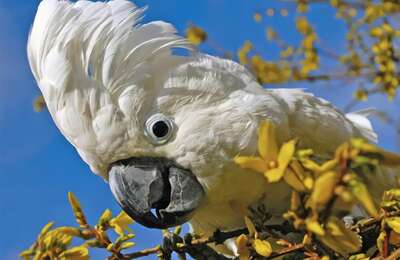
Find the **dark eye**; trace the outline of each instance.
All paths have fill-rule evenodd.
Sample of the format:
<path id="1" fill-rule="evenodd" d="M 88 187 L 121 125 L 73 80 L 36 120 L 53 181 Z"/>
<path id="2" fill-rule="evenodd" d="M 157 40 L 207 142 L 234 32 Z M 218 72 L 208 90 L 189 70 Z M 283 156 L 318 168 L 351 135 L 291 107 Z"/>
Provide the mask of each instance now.
<path id="1" fill-rule="evenodd" d="M 153 134 L 158 138 L 162 138 L 168 135 L 170 128 L 169 130 L 169 125 L 164 121 L 158 121 L 154 123 L 152 127 Z"/>
<path id="2" fill-rule="evenodd" d="M 174 124 L 172 120 L 166 116 L 162 114 L 156 114 L 152 116 L 146 121 L 145 128 L 145 134 L 149 140 L 151 142 L 156 145 L 159 145 L 164 144 L 172 137 L 174 129 Z"/>

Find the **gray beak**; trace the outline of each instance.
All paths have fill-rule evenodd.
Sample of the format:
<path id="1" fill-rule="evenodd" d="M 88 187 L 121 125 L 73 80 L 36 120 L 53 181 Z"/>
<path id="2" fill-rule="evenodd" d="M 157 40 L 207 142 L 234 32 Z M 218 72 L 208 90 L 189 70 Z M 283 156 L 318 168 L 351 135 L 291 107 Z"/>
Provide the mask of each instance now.
<path id="1" fill-rule="evenodd" d="M 183 169 L 172 161 L 164 158 L 158 158 L 143 157 L 139 158 L 132 158 L 116 162 L 111 165 L 109 172 L 109 184 L 112 192 L 117 201 L 125 212 L 136 221 L 145 226 L 152 228 L 166 228 L 182 224 L 188 220 L 191 214 L 200 204 L 204 194 L 203 188 L 191 171 Z"/>

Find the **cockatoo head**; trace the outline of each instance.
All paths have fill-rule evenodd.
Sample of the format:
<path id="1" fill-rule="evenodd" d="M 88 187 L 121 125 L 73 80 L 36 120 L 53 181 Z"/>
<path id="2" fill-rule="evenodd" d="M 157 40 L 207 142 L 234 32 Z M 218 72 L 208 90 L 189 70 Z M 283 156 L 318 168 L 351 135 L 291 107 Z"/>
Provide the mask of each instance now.
<path id="1" fill-rule="evenodd" d="M 136 24 L 144 11 L 125 0 L 115 0 L 107 2 L 44 0 L 40 3 L 28 43 L 28 55 L 31 68 L 46 101 L 49 112 L 60 130 L 94 172 L 100 175 L 109 182 L 112 192 L 125 211 L 137 221 L 149 227 L 163 228 L 180 224 L 188 220 L 190 214 L 207 201 L 206 195 L 217 183 L 218 174 L 238 151 L 237 147 L 247 147 L 248 136 L 253 135 L 256 127 L 251 120 L 245 121 L 237 116 L 234 103 L 240 101 L 239 97 L 232 96 L 233 91 L 254 80 L 241 66 L 231 62 L 193 53 L 185 56 L 174 55 L 176 49 L 194 50 L 192 46 L 175 34 L 175 29 L 169 24 L 158 21 L 140 25 Z M 240 73 L 242 77 L 232 77 L 233 72 Z"/>

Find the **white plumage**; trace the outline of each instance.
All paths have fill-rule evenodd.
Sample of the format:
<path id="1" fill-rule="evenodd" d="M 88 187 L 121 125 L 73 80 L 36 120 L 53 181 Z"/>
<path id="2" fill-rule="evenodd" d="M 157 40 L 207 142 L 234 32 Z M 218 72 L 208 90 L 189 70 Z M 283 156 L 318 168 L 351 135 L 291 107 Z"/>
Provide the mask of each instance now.
<path id="1" fill-rule="evenodd" d="M 279 143 L 297 136 L 301 146 L 312 148 L 321 155 L 330 153 L 341 143 L 354 136 L 362 136 L 375 140 L 376 136 L 363 113 L 344 115 L 325 101 L 297 89 L 264 90 L 244 67 L 234 62 L 196 53 L 193 47 L 184 39 L 176 35 L 172 25 L 159 21 L 141 25 L 137 24 L 144 11 L 126 0 L 104 2 L 44 0 L 40 4 L 28 43 L 28 54 L 31 68 L 46 101 L 49 110 L 60 131 L 75 147 L 94 172 L 106 179 L 108 167 L 115 161 L 135 156 L 162 156 L 173 159 L 181 165 L 193 171 L 206 192 L 206 199 L 202 207 L 197 210 L 191 222 L 195 230 L 210 235 L 215 229 L 230 230 L 243 226 L 241 210 L 265 196 L 268 209 L 277 216 L 287 207 L 288 188 L 282 183 L 271 185 L 266 183 L 261 175 L 239 168 L 232 160 L 236 154 L 256 154 L 257 130 L 260 122 L 266 119 L 270 120 L 278 127 Z M 165 145 L 155 146 L 146 140 L 143 127 L 147 118 L 154 113 L 162 113 L 173 118 L 178 128 L 173 139 Z M 187 56 L 172 55 L 174 48 L 183 48 L 193 52 Z"/>

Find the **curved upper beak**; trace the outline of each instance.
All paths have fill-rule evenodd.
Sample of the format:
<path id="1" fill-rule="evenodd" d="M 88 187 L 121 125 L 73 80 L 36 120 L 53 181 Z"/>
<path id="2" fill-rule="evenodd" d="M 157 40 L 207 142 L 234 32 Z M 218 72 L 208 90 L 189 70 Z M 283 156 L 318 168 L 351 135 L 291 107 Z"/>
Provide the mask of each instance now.
<path id="1" fill-rule="evenodd" d="M 182 224 L 188 220 L 191 214 L 200 204 L 204 195 L 203 188 L 191 171 L 182 168 L 170 160 L 163 158 L 140 157 L 119 161 L 111 165 L 109 172 L 109 185 L 114 196 L 124 211 L 136 221 L 145 226 L 153 228 L 165 228 Z"/>

